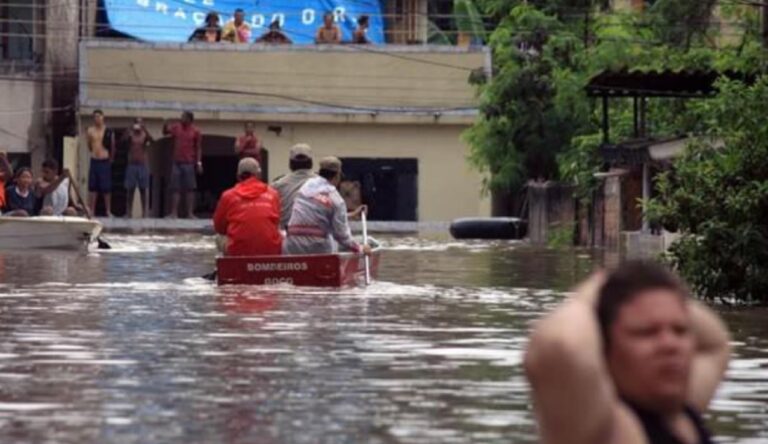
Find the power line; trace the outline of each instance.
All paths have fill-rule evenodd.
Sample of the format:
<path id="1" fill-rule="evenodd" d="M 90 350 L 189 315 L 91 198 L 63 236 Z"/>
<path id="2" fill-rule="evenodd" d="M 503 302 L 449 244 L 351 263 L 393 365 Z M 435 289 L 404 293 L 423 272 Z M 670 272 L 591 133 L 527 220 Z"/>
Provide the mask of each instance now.
<path id="1" fill-rule="evenodd" d="M 372 112 L 376 113 L 399 112 L 406 110 L 412 110 L 422 112 L 442 112 L 474 110 L 477 106 L 451 106 L 447 105 L 428 107 L 411 106 L 393 107 L 367 107 L 351 104 L 337 103 L 320 100 L 304 98 L 288 94 L 284 94 L 255 91 L 244 91 L 235 89 L 202 87 L 184 86 L 179 85 L 135 84 L 90 80 L 80 80 L 80 85 L 91 86 L 96 86 L 134 90 L 150 90 L 172 92 L 195 92 L 205 94 L 236 95 L 242 96 L 268 98 L 335 109 L 362 112 Z M 54 77 L 30 79 L 30 81 L 54 82 Z M 21 80 L 10 76 L 0 76 L 0 80 Z"/>

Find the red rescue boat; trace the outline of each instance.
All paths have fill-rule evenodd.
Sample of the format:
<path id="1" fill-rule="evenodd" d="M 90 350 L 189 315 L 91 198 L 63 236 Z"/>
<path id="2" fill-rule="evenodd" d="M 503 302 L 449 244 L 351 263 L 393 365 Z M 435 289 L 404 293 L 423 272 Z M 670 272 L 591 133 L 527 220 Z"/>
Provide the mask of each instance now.
<path id="1" fill-rule="evenodd" d="M 324 255 L 258 256 L 233 256 L 217 258 L 216 264 L 218 285 L 262 285 L 289 284 L 297 286 L 330 287 L 339 287 L 354 286 L 364 282 L 365 262 L 364 255 L 350 252 Z M 376 244 L 370 257 L 370 268 L 371 278 L 376 278 L 380 259 L 380 247 Z"/>

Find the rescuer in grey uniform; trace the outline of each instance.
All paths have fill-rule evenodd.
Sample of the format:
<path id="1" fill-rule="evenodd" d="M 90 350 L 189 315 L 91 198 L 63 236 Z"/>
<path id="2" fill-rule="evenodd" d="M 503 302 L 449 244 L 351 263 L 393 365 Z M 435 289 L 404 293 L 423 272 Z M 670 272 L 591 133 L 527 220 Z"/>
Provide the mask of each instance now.
<path id="1" fill-rule="evenodd" d="M 356 252 L 370 253 L 371 249 L 368 245 L 360 245 L 353 238 L 349 227 L 346 204 L 337 189 L 342 177 L 342 168 L 341 161 L 335 157 L 327 157 L 320 160 L 318 175 L 307 180 L 296 195 L 287 228 L 287 234 L 284 244 L 284 254 L 329 254 L 335 252 L 333 239 L 338 243 L 339 249 Z"/>

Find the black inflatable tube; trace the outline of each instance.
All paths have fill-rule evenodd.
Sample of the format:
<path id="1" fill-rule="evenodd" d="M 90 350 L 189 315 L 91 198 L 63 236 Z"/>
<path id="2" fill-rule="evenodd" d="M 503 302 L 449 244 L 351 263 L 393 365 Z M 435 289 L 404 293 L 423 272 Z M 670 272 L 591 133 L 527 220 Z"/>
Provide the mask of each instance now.
<path id="1" fill-rule="evenodd" d="M 527 221 L 517 218 L 461 218 L 453 221 L 450 226 L 450 233 L 456 239 L 521 239 L 527 235 Z"/>

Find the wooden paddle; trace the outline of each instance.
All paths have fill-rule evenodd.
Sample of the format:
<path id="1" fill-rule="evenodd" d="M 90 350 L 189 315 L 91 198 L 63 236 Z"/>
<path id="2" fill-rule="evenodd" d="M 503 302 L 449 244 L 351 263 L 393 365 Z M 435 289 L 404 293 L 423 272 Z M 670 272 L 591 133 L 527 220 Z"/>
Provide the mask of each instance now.
<path id="1" fill-rule="evenodd" d="M 82 206 L 88 219 L 92 220 L 93 218 L 87 205 L 80 194 L 79 187 L 74 179 L 69 175 L 69 183 L 72 188 L 73 189 L 78 200 Z M 97 240 L 98 249 L 111 249 L 111 245 L 102 239 L 99 235 L 96 240 Z"/>
<path id="2" fill-rule="evenodd" d="M 361 213 L 361 218 L 363 234 L 363 244 L 368 245 L 367 220 L 367 209 L 363 209 Z M 365 284 L 366 286 L 370 285 L 371 278 L 370 273 L 370 259 L 369 255 L 365 254 L 364 258 L 365 270 Z"/>

